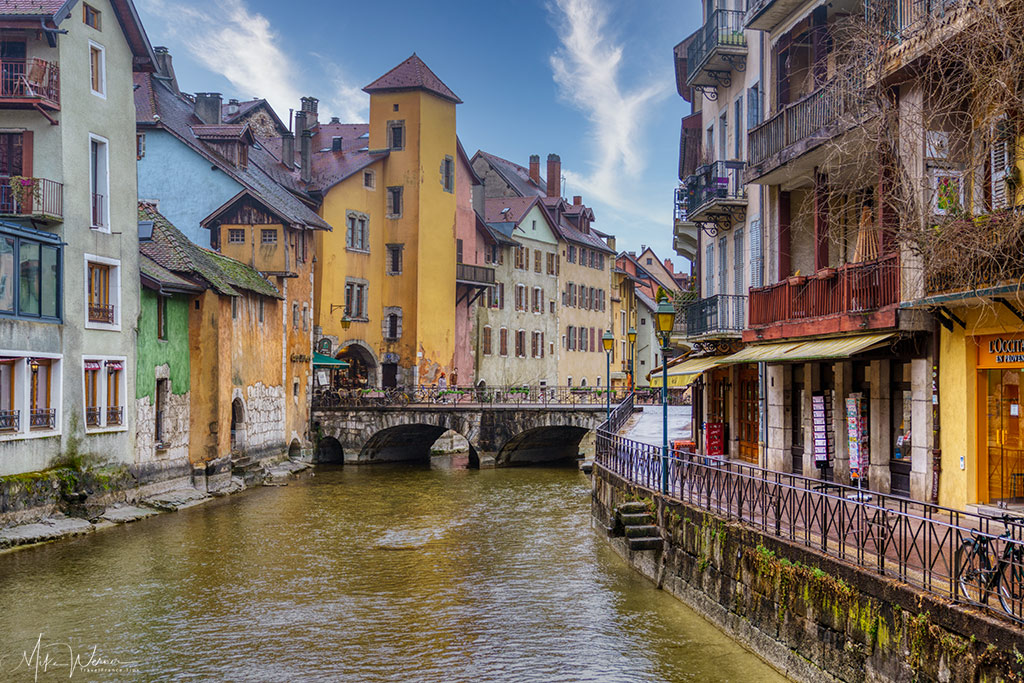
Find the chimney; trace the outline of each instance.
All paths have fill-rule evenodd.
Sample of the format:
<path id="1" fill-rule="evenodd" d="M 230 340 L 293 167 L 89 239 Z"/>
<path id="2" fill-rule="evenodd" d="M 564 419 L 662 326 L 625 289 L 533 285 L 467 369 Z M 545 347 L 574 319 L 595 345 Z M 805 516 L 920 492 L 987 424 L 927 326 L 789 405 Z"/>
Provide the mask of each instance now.
<path id="1" fill-rule="evenodd" d="M 238 99 L 231 98 L 226 109 L 226 113 L 228 116 L 232 116 L 238 113 L 240 104 Z"/>
<path id="2" fill-rule="evenodd" d="M 342 151 L 342 147 L 343 139 L 341 136 L 333 136 L 332 139 L 332 143 L 331 150 L 334 152 L 338 152 Z"/>
<path id="3" fill-rule="evenodd" d="M 311 181 L 311 159 L 312 137 L 312 132 L 308 130 L 304 130 L 301 136 L 300 165 L 300 176 L 303 182 L 307 183 Z"/>
<path id="4" fill-rule="evenodd" d="M 289 131 L 282 134 L 282 152 L 281 159 L 283 164 L 290 170 L 294 170 L 295 150 L 295 137 L 293 133 Z"/>
<path id="5" fill-rule="evenodd" d="M 221 124 L 221 111 L 222 97 L 220 93 L 211 92 L 209 93 L 195 93 L 194 111 L 195 115 L 205 124 Z"/>
<path id="6" fill-rule="evenodd" d="M 318 98 L 308 97 L 301 97 L 301 105 L 300 110 L 305 113 L 309 128 L 316 126 L 318 122 Z"/>
<path id="7" fill-rule="evenodd" d="M 672 260 L 667 257 L 664 261 L 664 265 L 666 269 L 670 273 L 674 274 L 675 273 L 673 265 Z"/>
<path id="8" fill-rule="evenodd" d="M 336 116 L 332 117 L 331 116 L 330 123 L 333 124 L 340 124 L 340 119 Z"/>
<path id="9" fill-rule="evenodd" d="M 556 154 L 549 154 L 547 158 L 547 197 L 561 197 L 561 185 L 560 183 L 561 169 L 560 157 Z"/>
<path id="10" fill-rule="evenodd" d="M 176 94 L 180 94 L 172 62 L 172 57 L 167 47 L 161 46 L 153 47 L 156 60 L 156 76 L 167 83 Z"/>
<path id="11" fill-rule="evenodd" d="M 574 206 L 578 206 L 582 204 L 582 197 L 578 195 L 573 196 L 573 204 Z"/>
<path id="12" fill-rule="evenodd" d="M 532 182 L 538 186 L 540 186 L 540 180 L 539 169 L 540 159 L 539 155 L 531 155 L 529 159 L 529 177 Z"/>
<path id="13" fill-rule="evenodd" d="M 307 116 L 304 110 L 300 110 L 295 113 L 295 128 L 294 133 L 296 137 L 301 137 L 302 133 L 307 129 Z"/>

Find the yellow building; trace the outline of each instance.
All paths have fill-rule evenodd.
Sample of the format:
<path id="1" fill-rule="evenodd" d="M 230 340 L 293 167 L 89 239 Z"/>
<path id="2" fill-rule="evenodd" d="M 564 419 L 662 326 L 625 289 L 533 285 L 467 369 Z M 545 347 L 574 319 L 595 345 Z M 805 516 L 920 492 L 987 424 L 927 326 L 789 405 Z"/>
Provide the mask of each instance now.
<path id="1" fill-rule="evenodd" d="M 363 89 L 370 94 L 370 124 L 317 123 L 301 116 L 296 126 L 300 141 L 300 156 L 312 156 L 310 179 L 323 189 L 322 216 L 336 229 L 317 235 L 318 265 L 315 278 L 316 319 L 322 335 L 317 348 L 324 349 L 323 337 L 330 340 L 332 354 L 351 360 L 350 381 L 363 386 L 408 386 L 434 383 L 452 370 L 454 353 L 456 256 L 455 215 L 456 105 L 462 102 L 415 54 Z M 347 330 L 342 325 L 343 314 L 351 323 Z"/>
<path id="2" fill-rule="evenodd" d="M 610 300 L 611 306 L 611 331 L 615 338 L 612 354 L 612 371 L 611 378 L 612 386 L 630 388 L 634 385 L 634 372 L 631 343 L 628 337 L 629 329 L 636 330 L 636 305 L 635 280 L 630 274 L 616 266 L 612 272 L 613 286 Z"/>

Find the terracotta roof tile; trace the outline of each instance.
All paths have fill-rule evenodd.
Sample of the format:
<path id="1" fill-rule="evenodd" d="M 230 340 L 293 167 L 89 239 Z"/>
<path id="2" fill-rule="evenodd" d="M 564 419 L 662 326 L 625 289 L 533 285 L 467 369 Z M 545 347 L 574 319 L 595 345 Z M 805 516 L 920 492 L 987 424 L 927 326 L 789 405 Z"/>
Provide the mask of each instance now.
<path id="1" fill-rule="evenodd" d="M 52 16 L 56 14 L 66 2 L 66 0 L 0 0 L 0 15 L 20 15 L 37 16 L 41 15 Z"/>
<path id="2" fill-rule="evenodd" d="M 413 55 L 370 84 L 363 88 L 364 92 L 370 93 L 414 89 L 424 89 L 457 104 L 463 103 L 429 68 L 414 52 Z"/>

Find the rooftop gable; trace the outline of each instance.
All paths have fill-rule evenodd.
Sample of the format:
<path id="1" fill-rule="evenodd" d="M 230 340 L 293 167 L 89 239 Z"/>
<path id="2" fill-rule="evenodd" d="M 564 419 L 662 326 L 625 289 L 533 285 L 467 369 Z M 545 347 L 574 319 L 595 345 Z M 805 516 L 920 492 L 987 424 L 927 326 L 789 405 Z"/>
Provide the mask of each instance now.
<path id="1" fill-rule="evenodd" d="M 367 86 L 362 89 L 367 93 L 409 90 L 424 90 L 456 104 L 461 104 L 462 100 L 441 81 L 414 52 L 410 57 Z"/>

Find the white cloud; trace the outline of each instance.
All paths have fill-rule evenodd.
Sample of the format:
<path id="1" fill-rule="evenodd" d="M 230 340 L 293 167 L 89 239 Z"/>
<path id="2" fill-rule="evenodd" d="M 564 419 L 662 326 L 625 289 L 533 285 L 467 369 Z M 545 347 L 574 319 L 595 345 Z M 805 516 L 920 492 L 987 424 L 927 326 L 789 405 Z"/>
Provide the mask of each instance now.
<path id="1" fill-rule="evenodd" d="M 368 97 L 345 78 L 342 68 L 321 56 L 315 61 L 323 70 L 332 87 L 331 93 L 320 92 L 322 81 L 311 80 L 318 75 L 307 67 L 301 69 L 280 46 L 285 42 L 266 17 L 250 9 L 243 0 L 225 0 L 197 5 L 169 0 L 145 0 L 141 4 L 167 22 L 162 29 L 181 41 L 196 60 L 209 70 L 226 78 L 237 91 L 233 94 L 243 99 L 254 97 L 266 98 L 281 116 L 287 118 L 288 108 L 298 108 L 301 95 L 314 95 L 322 98 L 321 113 L 335 113 L 346 121 L 366 120 Z M 187 89 L 192 84 L 181 84 Z"/>
<path id="2" fill-rule="evenodd" d="M 550 58 L 554 79 L 560 90 L 560 95 L 585 115 L 591 124 L 588 136 L 594 152 L 589 173 L 565 172 L 567 181 L 584 189 L 592 201 L 597 200 L 650 221 L 664 221 L 664 211 L 652 211 L 650 205 L 640 205 L 636 191 L 630 191 L 628 178 L 640 178 L 647 161 L 640 145 L 642 125 L 649 108 L 670 92 L 670 80 L 663 79 L 628 89 L 620 86 L 623 48 L 609 32 L 607 10 L 600 0 L 554 0 L 555 25 L 560 28 L 561 46 Z"/>

